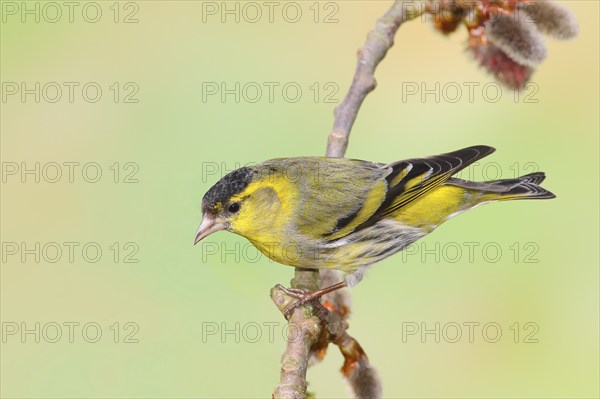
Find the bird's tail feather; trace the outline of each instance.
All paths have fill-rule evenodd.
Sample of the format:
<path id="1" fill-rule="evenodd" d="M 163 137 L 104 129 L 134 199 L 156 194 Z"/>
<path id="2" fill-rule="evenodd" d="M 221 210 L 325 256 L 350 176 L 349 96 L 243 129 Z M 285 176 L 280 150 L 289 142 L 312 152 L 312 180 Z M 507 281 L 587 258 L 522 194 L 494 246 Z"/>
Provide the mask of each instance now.
<path id="1" fill-rule="evenodd" d="M 557 197 L 553 193 L 539 186 L 544 180 L 546 176 L 543 172 L 536 172 L 514 179 L 493 180 L 485 182 L 495 188 L 494 192 L 488 193 L 484 195 L 486 201 L 533 199 L 549 199 Z"/>

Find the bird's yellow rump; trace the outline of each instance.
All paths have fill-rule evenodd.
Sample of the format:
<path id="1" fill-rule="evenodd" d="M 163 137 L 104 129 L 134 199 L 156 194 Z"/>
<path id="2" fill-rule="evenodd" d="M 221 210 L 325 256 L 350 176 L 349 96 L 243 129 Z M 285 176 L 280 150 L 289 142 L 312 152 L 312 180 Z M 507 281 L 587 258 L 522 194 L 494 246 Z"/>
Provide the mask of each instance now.
<path id="1" fill-rule="evenodd" d="M 451 177 L 462 169 L 493 152 L 494 148 L 487 146 L 474 146 L 450 153 L 424 158 L 409 159 L 386 165 L 364 161 L 341 158 L 309 157 L 285 158 L 270 160 L 257 165 L 236 170 L 225 176 L 206 193 L 202 202 L 203 221 L 196 235 L 195 243 L 216 231 L 224 229 L 245 237 L 265 255 L 282 264 L 304 268 L 341 270 L 347 274 L 343 285 L 351 286 L 360 281 L 367 267 L 405 248 L 450 218 L 484 203 L 505 200 L 555 198 L 554 194 L 539 186 L 546 176 L 540 172 L 518 178 L 483 182 L 474 182 Z"/>

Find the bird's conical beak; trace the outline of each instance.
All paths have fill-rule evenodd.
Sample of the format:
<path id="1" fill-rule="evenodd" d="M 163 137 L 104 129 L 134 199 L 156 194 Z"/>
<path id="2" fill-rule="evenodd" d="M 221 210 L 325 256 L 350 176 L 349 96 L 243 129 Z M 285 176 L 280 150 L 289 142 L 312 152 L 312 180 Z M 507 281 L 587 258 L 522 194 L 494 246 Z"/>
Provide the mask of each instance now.
<path id="1" fill-rule="evenodd" d="M 196 244 L 204 238 L 215 232 L 222 230 L 226 227 L 224 224 L 218 221 L 215 215 L 208 212 L 204 214 L 203 219 L 198 229 L 194 240 L 194 244 Z"/>

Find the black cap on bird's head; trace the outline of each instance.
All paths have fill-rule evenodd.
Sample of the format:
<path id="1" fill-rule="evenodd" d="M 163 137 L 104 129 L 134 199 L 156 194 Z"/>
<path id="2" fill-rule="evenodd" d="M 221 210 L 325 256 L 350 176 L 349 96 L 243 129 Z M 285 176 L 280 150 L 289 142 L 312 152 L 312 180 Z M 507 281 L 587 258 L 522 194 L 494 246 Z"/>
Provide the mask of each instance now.
<path id="1" fill-rule="evenodd" d="M 202 211 L 216 213 L 223 204 L 227 203 L 232 196 L 241 192 L 247 187 L 252 180 L 252 170 L 248 167 L 243 167 L 233 171 L 223 177 L 207 191 L 202 200 Z"/>
<path id="2" fill-rule="evenodd" d="M 203 220 L 196 234 L 194 243 L 196 243 L 212 233 L 226 228 L 225 223 L 218 220 L 217 215 L 235 194 L 242 192 L 250 183 L 253 177 L 253 170 L 248 167 L 243 167 L 233 171 L 226 175 L 207 191 L 203 198 L 202 203 Z"/>

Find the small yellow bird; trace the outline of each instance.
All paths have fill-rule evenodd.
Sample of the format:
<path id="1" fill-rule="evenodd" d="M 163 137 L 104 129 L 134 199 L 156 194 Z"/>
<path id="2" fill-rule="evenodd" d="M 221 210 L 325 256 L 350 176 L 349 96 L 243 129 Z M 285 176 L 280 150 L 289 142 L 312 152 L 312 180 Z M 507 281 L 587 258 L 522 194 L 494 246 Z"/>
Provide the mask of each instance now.
<path id="1" fill-rule="evenodd" d="M 367 267 L 401 250 L 432 231 L 446 220 L 465 211 L 487 202 L 524 199 L 550 199 L 556 196 L 538 185 L 546 178 L 543 172 L 534 173 L 514 179 L 474 182 L 451 177 L 464 168 L 495 151 L 490 146 L 475 146 L 442 155 L 399 161 L 388 165 L 342 158 L 306 157 L 274 159 L 252 166 L 240 168 L 226 175 L 207 192 L 202 201 L 203 220 L 195 236 L 195 243 L 215 232 L 224 229 L 245 237 L 259 250 L 271 259 L 290 266 L 313 269 L 336 269 L 346 273 L 345 281 L 312 293 L 301 293 L 294 289 L 288 292 L 301 300 L 296 305 L 319 297 L 336 289 L 357 284 L 361 279 Z"/>

